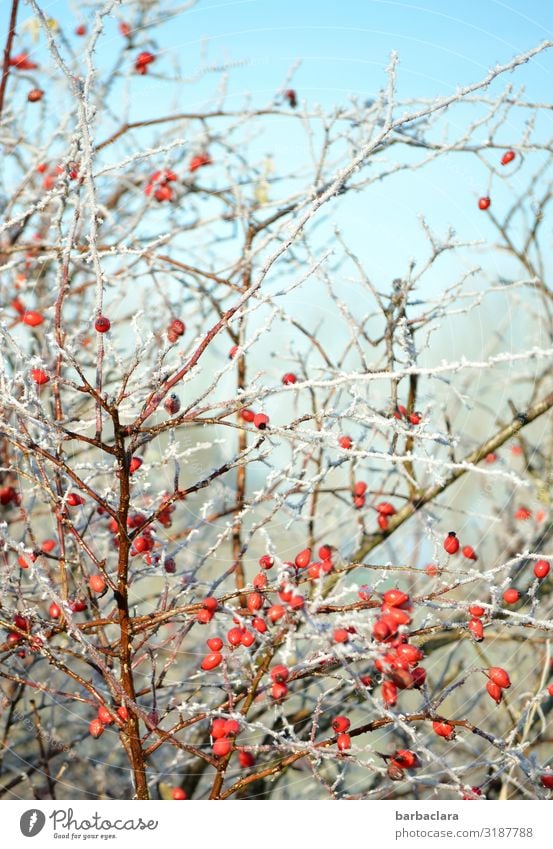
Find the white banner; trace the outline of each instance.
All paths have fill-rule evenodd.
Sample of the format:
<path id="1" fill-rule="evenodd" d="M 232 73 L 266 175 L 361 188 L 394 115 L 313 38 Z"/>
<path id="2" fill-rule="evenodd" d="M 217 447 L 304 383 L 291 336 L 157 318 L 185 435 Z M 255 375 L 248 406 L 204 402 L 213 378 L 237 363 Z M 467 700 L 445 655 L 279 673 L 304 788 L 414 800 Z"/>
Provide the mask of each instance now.
<path id="1" fill-rule="evenodd" d="M 330 801 L 307 802 L 269 801 L 230 803 L 224 809 L 208 810 L 203 802 L 135 802 L 131 801 L 5 802 L 2 811 L 3 845 L 10 848 L 24 846 L 45 847 L 82 844 L 99 846 L 108 843 L 119 849 L 161 846 L 182 849 L 187 846 L 203 849 L 241 844 L 271 849 L 300 846 L 307 841 L 315 849 L 340 849 L 345 845 L 385 848 L 403 845 L 411 849 L 454 846 L 475 848 L 544 847 L 551 844 L 550 807 L 543 801 L 494 802 L 490 801 L 420 802 L 370 801 L 350 804 Z"/>

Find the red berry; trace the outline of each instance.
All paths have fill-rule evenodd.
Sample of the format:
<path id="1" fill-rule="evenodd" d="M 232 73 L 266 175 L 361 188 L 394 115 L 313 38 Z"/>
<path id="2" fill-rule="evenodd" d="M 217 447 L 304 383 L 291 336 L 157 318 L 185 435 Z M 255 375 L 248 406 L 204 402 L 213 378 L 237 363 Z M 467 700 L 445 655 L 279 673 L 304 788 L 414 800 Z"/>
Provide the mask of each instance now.
<path id="1" fill-rule="evenodd" d="M 59 606 L 54 602 L 50 604 L 48 612 L 49 612 L 49 616 L 54 619 L 58 619 L 59 618 L 61 614 L 61 610 Z"/>
<path id="2" fill-rule="evenodd" d="M 348 631 L 344 628 L 336 628 L 333 633 L 333 638 L 334 642 L 339 643 L 347 643 L 349 640 L 349 636 Z"/>
<path id="3" fill-rule="evenodd" d="M 232 742 L 226 738 L 222 738 L 215 741 L 212 747 L 214 755 L 218 757 L 225 757 L 231 752 L 232 748 Z"/>
<path id="4" fill-rule="evenodd" d="M 475 561 L 479 560 L 474 550 L 471 546 L 464 546 L 462 549 L 462 553 L 466 558 Z"/>
<path id="5" fill-rule="evenodd" d="M 240 627 L 232 627 L 227 633 L 227 640 L 229 644 L 234 647 L 241 645 L 243 632 Z"/>
<path id="6" fill-rule="evenodd" d="M 219 652 L 223 646 L 223 642 L 221 638 L 217 637 L 213 637 L 207 640 L 207 645 L 209 649 L 213 652 Z"/>
<path id="7" fill-rule="evenodd" d="M 77 493 L 71 492 L 66 496 L 66 502 L 69 506 L 74 507 L 81 505 L 85 503 L 85 499 Z"/>
<path id="8" fill-rule="evenodd" d="M 206 597 L 202 602 L 202 607 L 207 610 L 213 613 L 218 609 L 219 604 L 216 598 L 212 597 Z"/>
<path id="9" fill-rule="evenodd" d="M 87 30 L 85 24 L 81 24 L 77 26 L 75 30 L 75 34 L 78 36 L 82 36 L 86 35 Z"/>
<path id="10" fill-rule="evenodd" d="M 102 333 L 109 331 L 111 324 L 110 320 L 106 316 L 100 315 L 96 320 L 94 325 L 97 332 Z"/>
<path id="11" fill-rule="evenodd" d="M 267 415 L 261 413 L 254 415 L 253 422 L 256 428 L 260 430 L 264 430 L 268 427 L 269 423 L 269 419 Z"/>
<path id="12" fill-rule="evenodd" d="M 351 722 L 347 717 L 341 715 L 336 717 L 332 721 L 332 727 L 334 731 L 338 733 L 342 732 L 346 732 L 350 728 Z"/>
<path id="13" fill-rule="evenodd" d="M 490 696 L 496 703 L 496 704 L 500 704 L 502 697 L 502 688 L 497 684 L 491 680 L 487 682 L 486 687 L 487 691 Z"/>
<path id="14" fill-rule="evenodd" d="M 337 748 L 341 751 L 348 751 L 351 747 L 351 740 L 350 736 L 346 733 L 339 733 L 336 742 Z"/>
<path id="15" fill-rule="evenodd" d="M 297 376 L 293 373 L 287 373 L 283 375 L 282 379 L 282 383 L 285 385 L 292 385 L 296 383 L 297 381 Z"/>
<path id="16" fill-rule="evenodd" d="M 504 153 L 501 160 L 501 164 L 505 166 L 514 160 L 516 155 L 514 151 L 510 150 Z"/>
<path id="17" fill-rule="evenodd" d="M 288 693 L 288 688 L 285 683 L 275 682 L 271 688 L 271 696 L 273 700 L 278 701 L 284 699 Z"/>
<path id="18" fill-rule="evenodd" d="M 459 549 L 460 545 L 455 532 L 454 531 L 450 531 L 444 541 L 443 547 L 447 553 L 451 555 L 457 553 Z"/>
<path id="19" fill-rule="evenodd" d="M 435 733 L 439 736 L 443 737 L 448 740 L 453 740 L 455 736 L 455 728 L 450 723 L 446 722 L 438 721 L 433 721 L 433 729 Z"/>
<path id="20" fill-rule="evenodd" d="M 413 412 L 409 414 L 409 422 L 413 425 L 419 425 L 422 419 L 421 414 L 418 412 Z"/>
<path id="21" fill-rule="evenodd" d="M 81 599 L 76 599 L 69 604 L 70 608 L 72 612 L 77 613 L 82 612 L 87 609 L 87 605 L 85 601 Z"/>
<path id="22" fill-rule="evenodd" d="M 547 689 L 548 695 L 552 697 L 553 697 L 553 684 L 550 684 Z"/>
<path id="23" fill-rule="evenodd" d="M 534 574 L 536 578 L 541 579 L 546 578 L 550 571 L 550 565 L 548 561 L 544 560 L 540 560 L 535 563 L 534 568 Z"/>
<path id="24" fill-rule="evenodd" d="M 416 646 L 406 643 L 397 646 L 397 656 L 404 660 L 410 665 L 414 665 L 424 658 L 424 655 L 423 651 Z"/>
<path id="25" fill-rule="evenodd" d="M 252 627 L 259 633 L 265 633 L 267 630 L 267 626 L 264 620 L 259 617 L 255 617 L 252 621 Z"/>
<path id="26" fill-rule="evenodd" d="M 135 65 L 144 67 L 150 64 L 155 61 L 155 55 L 148 51 L 142 51 L 137 57 L 135 61 Z"/>
<path id="27" fill-rule="evenodd" d="M 108 710 L 104 705 L 100 705 L 98 709 L 98 718 L 103 725 L 109 725 L 113 723 L 113 719 Z"/>
<path id="28" fill-rule="evenodd" d="M 513 588 L 509 588 L 503 592 L 503 599 L 506 604 L 514 604 L 518 601 L 520 597 L 520 593 L 517 589 Z"/>
<path id="29" fill-rule="evenodd" d="M 373 626 L 372 630 L 372 634 L 375 639 L 380 642 L 384 641 L 389 638 L 392 634 L 392 630 L 388 624 L 388 623 L 381 620 L 377 620 Z"/>
<path id="30" fill-rule="evenodd" d="M 297 95 L 295 89 L 289 89 L 284 92 L 285 98 L 288 102 L 291 107 L 294 108 L 297 106 Z"/>
<path id="31" fill-rule="evenodd" d="M 302 569 L 307 567 L 311 560 L 311 556 L 312 552 L 311 547 L 303 550 L 296 556 L 295 561 L 295 565 L 298 569 Z"/>
<path id="32" fill-rule="evenodd" d="M 201 667 L 203 670 L 208 671 L 213 670 L 221 664 L 223 658 L 220 652 L 214 652 L 209 654 L 202 660 Z"/>
<path id="33" fill-rule="evenodd" d="M 45 384 L 49 382 L 49 377 L 46 372 L 42 369 L 31 369 L 31 377 L 34 383 L 40 386 Z"/>
<path id="34" fill-rule="evenodd" d="M 268 581 L 266 575 L 262 573 L 258 573 L 254 578 L 252 582 L 255 589 L 258 590 L 262 590 L 266 588 Z"/>
<path id="35" fill-rule="evenodd" d="M 284 683 L 288 681 L 290 675 L 289 670 L 286 666 L 282 665 L 277 665 L 270 670 L 270 677 L 273 682 Z"/>
<path id="36" fill-rule="evenodd" d="M 143 462 L 142 458 L 138 457 L 132 457 L 129 466 L 129 471 L 131 475 L 136 471 L 142 466 Z"/>
<path id="37" fill-rule="evenodd" d="M 470 620 L 468 624 L 468 629 L 472 635 L 474 639 L 478 642 L 482 641 L 484 637 L 484 628 L 482 623 L 480 619 L 476 618 Z"/>
<path id="38" fill-rule="evenodd" d="M 173 318 L 170 324 L 168 329 L 173 335 L 178 337 L 182 336 L 185 332 L 185 325 L 183 321 L 177 318 Z"/>
<path id="39" fill-rule="evenodd" d="M 488 678 L 502 688 L 505 689 L 509 688 L 511 684 L 509 676 L 505 669 L 498 667 L 490 667 L 487 671 Z"/>
<path id="40" fill-rule="evenodd" d="M 129 716 L 128 710 L 125 705 L 122 705 L 117 708 L 117 713 L 121 721 L 125 722 L 128 720 Z"/>
<path id="41" fill-rule="evenodd" d="M 251 410 L 247 409 L 242 409 L 240 413 L 242 419 L 247 422 L 250 423 L 254 422 L 255 417 L 255 413 Z"/>
<path id="42" fill-rule="evenodd" d="M 207 154 L 198 154 L 191 159 L 189 166 L 189 171 L 192 173 L 202 167 L 212 164 L 211 157 Z"/>
<path id="43" fill-rule="evenodd" d="M 34 327 L 38 326 L 43 323 L 44 317 L 37 311 L 30 310 L 24 312 L 22 316 L 22 321 L 29 326 Z"/>
<path id="44" fill-rule="evenodd" d="M 28 92 L 27 96 L 27 100 L 32 103 L 40 101 L 44 95 L 44 91 L 38 88 L 34 88 Z"/>
<path id="45" fill-rule="evenodd" d="M 524 507 L 520 507 L 515 513 L 515 519 L 520 520 L 527 520 L 531 517 L 532 513 L 528 508 Z M 517 445 L 513 447 L 518 447 Z"/>
<path id="46" fill-rule="evenodd" d="M 270 607 L 267 612 L 267 616 L 272 623 L 274 624 L 284 616 L 285 616 L 285 609 L 280 604 L 275 604 Z"/>
<path id="47" fill-rule="evenodd" d="M 351 437 L 346 435 L 340 436 L 338 441 L 341 448 L 345 450 L 351 449 L 353 443 Z"/>
<path id="48" fill-rule="evenodd" d="M 354 483 L 353 492 L 355 496 L 362 496 L 366 493 L 367 489 L 367 484 L 363 481 L 358 481 Z"/>
<path id="49" fill-rule="evenodd" d="M 417 754 L 409 750 L 397 750 L 393 757 L 392 762 L 403 769 L 415 769 L 420 768 L 421 762 Z"/>
<path id="50" fill-rule="evenodd" d="M 238 734 L 240 730 L 240 725 L 238 721 L 234 719 L 230 719 L 225 721 L 225 735 L 230 736 Z"/>
<path id="51" fill-rule="evenodd" d="M 418 667 L 413 669 L 411 674 L 413 679 L 413 688 L 417 689 L 421 688 L 425 682 L 427 673 L 423 667 Z"/>
<path id="52" fill-rule="evenodd" d="M 205 609 L 200 609 L 196 615 L 196 621 L 203 625 L 208 624 L 213 618 L 213 613 Z"/>
<path id="53" fill-rule="evenodd" d="M 251 647 L 255 641 L 256 637 L 251 631 L 246 630 L 242 633 L 241 640 L 241 645 L 247 648 Z"/>
<path id="54" fill-rule="evenodd" d="M 391 707 L 395 706 L 397 703 L 397 688 L 396 684 L 391 681 L 385 680 L 382 685 L 382 694 L 383 700 L 386 706 Z"/>
<path id="55" fill-rule="evenodd" d="M 551 790 L 553 789 L 553 773 L 548 773 L 542 775 L 540 779 L 541 782 L 544 787 Z"/>
<path id="56" fill-rule="evenodd" d="M 488 196 L 484 196 L 478 199 L 478 206 L 480 210 L 486 210 L 490 207 L 491 203 L 491 200 Z"/>
<path id="57" fill-rule="evenodd" d="M 89 731 L 90 735 L 94 738 L 99 738 L 102 734 L 104 730 L 104 726 L 98 718 L 94 718 L 89 724 Z"/>
<path id="58" fill-rule="evenodd" d="M 255 764 L 255 759 L 252 753 L 240 750 L 238 754 L 239 762 L 241 767 L 245 768 L 249 768 Z"/>
<path id="59" fill-rule="evenodd" d="M 262 556 L 259 560 L 259 566 L 264 569 L 269 570 L 274 564 L 274 558 L 267 554 Z"/>
<path id="60" fill-rule="evenodd" d="M 175 800 L 186 800 L 187 797 L 185 791 L 180 787 L 174 787 L 172 790 L 172 799 Z"/>
<path id="61" fill-rule="evenodd" d="M 181 406 L 180 401 L 178 397 L 174 392 L 164 401 L 164 407 L 167 413 L 174 415 L 179 412 Z"/>
<path id="62" fill-rule="evenodd" d="M 222 718 L 217 718 L 213 720 L 212 725 L 210 731 L 210 736 L 214 739 L 220 739 L 226 737 L 226 720 Z"/>
<path id="63" fill-rule="evenodd" d="M 473 617 L 478 618 L 482 617 L 485 613 L 485 609 L 482 606 L 478 605 L 471 605 L 469 608 L 469 612 Z"/>
<path id="64" fill-rule="evenodd" d="M 395 515 L 396 511 L 394 506 L 388 502 L 382 502 L 377 504 L 375 508 L 377 512 L 384 516 L 390 516 Z"/>
<path id="65" fill-rule="evenodd" d="M 383 599 L 385 603 L 393 607 L 399 607 L 405 604 L 409 601 L 409 596 L 405 593 L 396 588 L 397 589 L 391 589 L 386 591 L 383 596 Z"/>
<path id="66" fill-rule="evenodd" d="M 106 586 L 106 582 L 104 578 L 100 575 L 94 575 L 90 577 L 88 584 L 91 590 L 97 593 L 101 593 L 105 590 Z"/>

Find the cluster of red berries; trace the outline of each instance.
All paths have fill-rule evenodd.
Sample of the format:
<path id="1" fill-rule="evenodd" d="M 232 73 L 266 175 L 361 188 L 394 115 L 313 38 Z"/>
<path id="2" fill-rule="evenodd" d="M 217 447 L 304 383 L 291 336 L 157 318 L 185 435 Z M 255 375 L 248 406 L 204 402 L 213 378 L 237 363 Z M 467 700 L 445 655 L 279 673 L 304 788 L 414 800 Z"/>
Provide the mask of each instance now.
<path id="1" fill-rule="evenodd" d="M 394 515 L 395 515 L 396 511 L 395 507 L 389 502 L 380 502 L 374 507 L 378 514 L 377 522 L 380 529 L 383 530 L 387 530 L 389 526 L 389 518 Z"/>
<path id="2" fill-rule="evenodd" d="M 351 724 L 349 718 L 343 715 L 339 715 L 333 719 L 331 724 L 333 729 L 337 734 L 336 743 L 338 750 L 342 752 L 349 750 L 351 747 L 351 736 L 347 733 Z"/>
<path id="3" fill-rule="evenodd" d="M 39 66 L 29 58 L 29 54 L 26 52 L 22 52 L 9 58 L 9 66 L 17 70 L 21 71 L 36 70 Z"/>
<path id="4" fill-rule="evenodd" d="M 244 407 L 240 412 L 241 419 L 248 423 L 253 423 L 256 428 L 260 430 L 266 430 L 269 425 L 269 418 L 266 414 L 260 413 L 256 413 L 250 409 Z"/>
<path id="5" fill-rule="evenodd" d="M 503 694 L 503 690 L 507 689 L 512 685 L 508 674 L 505 669 L 498 667 L 492 667 L 486 670 L 483 670 L 489 679 L 486 686 L 486 689 L 490 697 L 499 705 L 502 699 Z"/>
<path id="6" fill-rule="evenodd" d="M 400 627 L 410 624 L 412 605 L 409 595 L 397 588 L 387 590 L 383 595 L 379 615 L 372 628 L 372 635 L 375 641 L 381 645 L 381 651 L 375 662 L 375 667 L 382 676 L 381 692 L 384 703 L 387 707 L 393 707 L 397 702 L 398 690 L 409 689 L 420 689 L 426 680 L 426 670 L 418 664 L 425 657 L 421 649 L 407 641 L 407 637 L 399 632 Z M 366 592 L 361 589 L 360 594 L 362 598 L 366 599 Z"/>
<path id="7" fill-rule="evenodd" d="M 210 735 L 212 739 L 212 749 L 214 756 L 222 758 L 227 756 L 233 751 L 235 738 L 240 731 L 240 723 L 234 719 L 229 719 L 217 718 L 213 720 L 210 731 Z"/>
<path id="8" fill-rule="evenodd" d="M 174 196 L 174 192 L 170 184 L 178 179 L 176 173 L 169 169 L 155 171 L 151 174 L 144 189 L 144 193 L 148 197 L 152 195 L 158 202 L 171 201 Z"/>
<path id="9" fill-rule="evenodd" d="M 449 555 L 453 555 L 457 553 L 461 547 L 459 540 L 455 531 L 450 531 L 444 540 L 443 545 L 444 549 Z M 478 559 L 473 547 L 469 545 L 462 546 L 462 553 L 468 560 L 477 561 Z"/>
<path id="10" fill-rule="evenodd" d="M 395 419 L 402 419 L 409 423 L 413 425 L 417 425 L 421 423 L 422 418 L 420 413 L 416 411 L 408 412 L 407 408 L 403 405 L 397 405 L 397 407 L 393 414 Z"/>
<path id="11" fill-rule="evenodd" d="M 50 167 L 45 163 L 39 163 L 36 169 L 39 173 L 44 174 L 42 185 L 46 191 L 50 191 L 60 181 L 66 176 L 71 180 L 76 180 L 79 175 L 79 167 L 77 162 L 70 162 L 66 167 L 61 164 Z"/>
<path id="12" fill-rule="evenodd" d="M 89 732 L 92 737 L 97 739 L 102 735 L 106 727 L 116 722 L 121 725 L 127 722 L 129 717 L 128 709 L 123 704 L 110 710 L 104 705 L 100 705 L 97 712 L 97 717 L 91 720 L 89 724 Z"/>

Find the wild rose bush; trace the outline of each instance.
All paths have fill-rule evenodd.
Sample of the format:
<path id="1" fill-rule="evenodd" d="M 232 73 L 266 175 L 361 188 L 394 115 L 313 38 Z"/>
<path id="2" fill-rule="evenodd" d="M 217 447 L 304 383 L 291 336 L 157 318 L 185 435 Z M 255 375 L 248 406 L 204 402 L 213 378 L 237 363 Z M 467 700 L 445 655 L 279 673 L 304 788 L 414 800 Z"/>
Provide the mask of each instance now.
<path id="1" fill-rule="evenodd" d="M 552 46 L 540 45 L 440 100 L 404 101 L 396 94 L 397 58 L 392 56 L 378 97 L 325 109 L 295 89 L 292 71 L 267 102 L 228 103 L 227 66 L 205 63 L 193 73 L 162 48 L 164 14 L 186 15 L 186 5 L 100 2 L 69 30 L 30 0 L 38 47 L 17 23 L 18 3 L 13 4 L 0 92 L 3 175 L 1 336 L 2 732 L 4 798 L 546 798 L 551 787 L 552 630 L 551 517 L 552 298 L 547 272 L 551 163 L 546 104 L 530 103 L 514 92 L 510 74 Z M 427 247 L 400 272 L 370 269 L 370 242 L 390 235 L 378 216 L 378 192 L 402 180 Z M 435 187 L 438 175 L 461 166 L 474 182 L 459 203 L 484 220 L 481 239 L 465 238 L 453 214 L 439 232 L 426 220 L 427 197 L 411 194 L 414 176 Z M 367 214 L 367 252 L 352 244 L 339 221 Z M 213 78 L 212 94 L 198 113 L 182 107 L 194 85 Z M 285 154 L 273 140 L 287 138 Z"/>

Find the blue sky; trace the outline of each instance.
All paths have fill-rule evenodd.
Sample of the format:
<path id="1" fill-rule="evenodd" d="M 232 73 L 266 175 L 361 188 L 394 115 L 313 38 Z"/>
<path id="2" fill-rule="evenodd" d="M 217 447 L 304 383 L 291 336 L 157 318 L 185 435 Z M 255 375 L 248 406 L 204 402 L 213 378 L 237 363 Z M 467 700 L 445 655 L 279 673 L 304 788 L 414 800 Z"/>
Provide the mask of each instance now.
<path id="1" fill-rule="evenodd" d="M 433 95 L 477 78 L 493 63 L 500 62 L 550 36 L 553 31 L 553 4 L 540 0 L 516 0 L 508 4 L 495 0 L 466 0 L 462 3 L 437 0 L 415 3 L 385 0 L 275 0 L 202 0 L 185 14 L 170 17 L 163 29 L 163 47 L 177 47 L 195 57 L 202 40 L 207 36 L 211 41 L 210 53 L 213 58 L 225 56 L 249 61 L 242 80 L 250 92 L 267 93 L 275 89 L 290 63 L 301 58 L 302 64 L 296 79 L 304 95 L 328 103 L 351 93 L 364 94 L 380 85 L 384 66 L 392 49 L 399 51 L 401 62 L 401 89 L 405 95 Z M 550 59 L 539 59 L 523 74 L 532 96 L 548 92 L 553 65 Z M 68 4 L 67 0 L 50 0 L 41 4 L 44 11 L 66 24 L 86 14 L 85 3 Z M 19 15 L 21 21 L 33 15 L 24 4 Z M 6 20 L 10 3 L 4 1 L 1 13 Z M 124 19 L 127 4 L 122 2 L 120 14 Z"/>
<path id="2" fill-rule="evenodd" d="M 264 105 L 280 90 L 290 66 L 300 61 L 293 85 L 310 107 L 319 102 L 326 108 L 346 101 L 350 95 L 369 98 L 383 86 L 390 52 L 396 49 L 400 59 L 398 90 L 402 97 L 434 97 L 482 78 L 491 66 L 508 61 L 514 54 L 529 49 L 553 33 L 553 4 L 539 0 L 517 0 L 509 4 L 492 0 L 469 0 L 455 4 L 446 0 L 412 3 L 389 0 L 268 0 L 202 0 L 184 14 L 170 15 L 156 35 L 155 51 L 161 55 L 155 70 L 170 72 L 171 55 L 177 52 L 185 73 L 192 76 L 202 62 L 244 61 L 230 73 L 228 107 L 241 108 L 247 93 L 255 104 Z M 350 245 L 360 253 L 377 285 L 388 285 L 390 279 L 403 273 L 411 256 L 420 255 L 424 247 L 418 220 L 420 212 L 441 232 L 451 223 L 461 239 L 489 238 L 492 232 L 486 216 L 476 209 L 477 197 L 488 192 L 488 172 L 474 157 L 462 154 L 449 157 L 408 177 L 404 174 L 376 185 L 336 213 L 336 222 L 347 232 Z M 219 77 L 180 87 L 177 104 L 154 74 L 135 80 L 131 118 L 155 117 L 172 110 L 201 109 L 209 104 Z M 517 86 L 524 85 L 528 99 L 549 101 L 552 88 L 553 51 L 548 51 L 507 78 Z M 42 5 L 45 12 L 63 23 L 77 49 L 82 42 L 71 34 L 76 23 L 86 19 L 86 5 L 66 0 L 50 0 Z M 275 122 L 273 136 L 263 143 L 271 155 L 295 154 L 296 139 Z M 98 62 L 109 65 L 122 40 L 115 23 L 109 20 L 98 51 Z M 525 184 L 526 168 L 514 173 L 512 185 L 493 185 L 494 210 L 509 202 L 509 191 Z M 21 8 L 18 48 L 31 45 L 23 25 L 32 14 L 25 4 Z M 520 138 L 522 119 L 507 126 L 504 136 L 506 146 Z M 123 2 L 117 13 L 120 19 L 128 19 L 135 4 Z M 546 119 L 543 132 L 553 137 L 553 112 Z M 497 273 L 507 273 L 503 260 L 497 257 Z M 44 61 L 43 41 L 36 48 L 38 61 Z M 162 9 L 180 6 L 179 0 L 162 4 Z M 4 1 L 1 14 L 7 16 L 9 4 Z M 454 114 L 447 117 L 455 124 Z"/>

